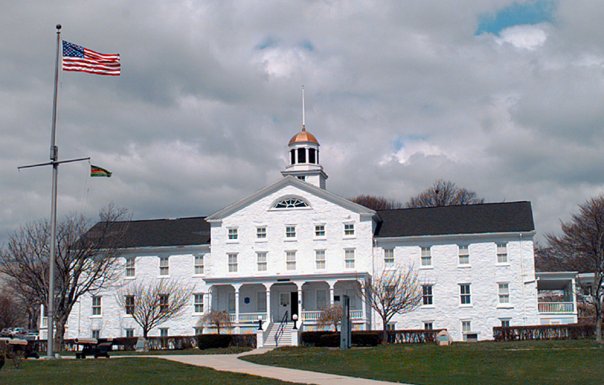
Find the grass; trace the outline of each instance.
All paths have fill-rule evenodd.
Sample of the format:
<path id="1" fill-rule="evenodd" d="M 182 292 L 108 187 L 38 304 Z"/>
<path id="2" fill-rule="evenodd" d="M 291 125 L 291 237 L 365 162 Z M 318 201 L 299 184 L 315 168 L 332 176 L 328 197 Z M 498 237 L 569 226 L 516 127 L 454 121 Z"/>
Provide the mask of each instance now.
<path id="1" fill-rule="evenodd" d="M 26 360 L 20 369 L 15 369 L 9 361 L 0 371 L 0 385 L 32 385 L 36 384 L 61 385 L 107 385 L 146 384 L 162 385 L 183 384 L 204 384 L 213 385 L 236 384 L 267 385 L 288 384 L 280 381 L 242 374 L 216 371 L 208 368 L 196 367 L 155 358 L 122 358 L 116 359 L 81 360 L 58 360 L 44 361 Z"/>
<path id="2" fill-rule="evenodd" d="M 256 363 L 389 381 L 419 384 L 557 384 L 561 385 L 574 384 L 590 385 L 604 383 L 604 345 L 589 341 L 540 341 L 500 343 L 488 342 L 469 344 L 457 344 L 447 347 L 439 347 L 435 345 L 385 345 L 372 348 L 356 348 L 346 351 L 329 348 L 284 348 L 275 350 L 263 355 L 247 356 L 243 359 Z"/>

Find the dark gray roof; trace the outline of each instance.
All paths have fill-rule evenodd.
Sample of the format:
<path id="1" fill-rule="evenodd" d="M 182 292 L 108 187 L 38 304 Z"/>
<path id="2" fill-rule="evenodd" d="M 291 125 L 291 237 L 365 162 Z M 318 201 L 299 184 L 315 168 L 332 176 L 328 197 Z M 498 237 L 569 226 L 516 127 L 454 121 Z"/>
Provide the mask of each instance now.
<path id="1" fill-rule="evenodd" d="M 434 235 L 491 233 L 528 231 L 534 230 L 534 225 L 530 201 L 517 202 L 495 203 L 424 208 L 398 209 L 381 210 L 377 212 L 382 221 L 376 229 L 376 237 L 396 237 Z"/>
<path id="2" fill-rule="evenodd" d="M 117 232 L 124 230 L 125 232 L 119 246 L 125 248 L 144 247 L 178 246 L 210 244 L 210 224 L 205 221 L 205 217 L 191 217 L 187 218 L 143 220 L 138 220 L 112 223 L 110 231 L 114 230 Z M 94 234 L 96 228 L 101 227 L 104 223 L 97 223 L 89 232 L 89 234 Z"/>

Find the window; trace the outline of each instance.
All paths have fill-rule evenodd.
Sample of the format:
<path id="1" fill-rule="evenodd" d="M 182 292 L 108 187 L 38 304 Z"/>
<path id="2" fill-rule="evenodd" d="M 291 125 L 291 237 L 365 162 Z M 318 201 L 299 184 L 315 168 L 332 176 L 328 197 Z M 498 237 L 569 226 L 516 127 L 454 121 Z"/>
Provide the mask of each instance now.
<path id="1" fill-rule="evenodd" d="M 327 290 L 324 290 L 320 289 L 316 291 L 316 299 L 317 309 L 323 309 L 327 307 Z"/>
<path id="2" fill-rule="evenodd" d="M 228 312 L 230 313 L 234 313 L 236 308 L 235 299 L 235 293 L 233 292 L 229 292 L 227 297 L 228 303 Z"/>
<path id="3" fill-rule="evenodd" d="M 169 295 L 167 294 L 160 294 L 159 297 L 159 308 L 161 313 L 167 312 L 168 311 L 169 301 Z"/>
<path id="4" fill-rule="evenodd" d="M 299 178 L 297 179 L 304 181 L 306 180 L 306 176 L 302 175 L 300 175 L 296 177 Z"/>
<path id="5" fill-rule="evenodd" d="M 168 276 L 169 274 L 169 257 L 165 256 L 167 257 L 160 257 L 160 270 L 159 275 L 162 276 Z"/>
<path id="6" fill-rule="evenodd" d="M 134 312 L 135 304 L 135 300 L 134 295 L 127 295 L 124 297 L 125 311 L 127 315 L 132 315 Z"/>
<path id="7" fill-rule="evenodd" d="M 433 330 L 433 322 L 425 322 L 423 323 L 424 327 L 424 330 Z"/>
<path id="8" fill-rule="evenodd" d="M 197 335 L 202 335 L 203 333 L 203 327 L 194 327 L 194 333 L 197 337 Z"/>
<path id="9" fill-rule="evenodd" d="M 422 247 L 421 250 L 421 266 L 432 266 L 432 259 L 431 254 L 430 247 Z"/>
<path id="10" fill-rule="evenodd" d="M 315 237 L 325 237 L 325 225 L 315 225 Z"/>
<path id="11" fill-rule="evenodd" d="M 384 261 L 385 267 L 389 268 L 394 267 L 394 249 L 384 249 Z"/>
<path id="12" fill-rule="evenodd" d="M 200 275 L 204 274 L 204 255 L 197 255 L 195 256 L 194 267 L 194 272 L 196 275 Z"/>
<path id="13" fill-rule="evenodd" d="M 135 275 L 135 258 L 133 257 L 128 257 L 130 258 L 126 258 L 125 269 L 125 273 L 126 277 L 134 277 Z"/>
<path id="14" fill-rule="evenodd" d="M 471 304 L 471 299 L 470 284 L 460 284 L 460 302 L 462 305 L 466 305 Z"/>
<path id="15" fill-rule="evenodd" d="M 257 270 L 260 271 L 266 271 L 267 269 L 267 252 L 257 252 Z"/>
<path id="16" fill-rule="evenodd" d="M 350 269 L 354 268 L 355 266 L 355 250 L 353 249 L 345 249 L 345 268 Z"/>
<path id="17" fill-rule="evenodd" d="M 471 321 L 462 321 L 462 332 L 465 333 L 471 333 L 472 330 L 471 325 Z"/>
<path id="18" fill-rule="evenodd" d="M 316 150 L 312 148 L 310 148 L 309 151 L 309 163 L 310 163 L 314 164 L 318 162 L 316 162 L 316 155 L 315 157 Z"/>
<path id="19" fill-rule="evenodd" d="M 228 231 L 228 240 L 237 240 L 238 238 L 238 229 L 236 228 L 229 228 Z"/>
<path id="20" fill-rule="evenodd" d="M 292 165 L 296 163 L 295 160 L 295 151 L 293 148 L 290 152 L 290 162 Z"/>
<path id="21" fill-rule="evenodd" d="M 295 270 L 296 268 L 296 251 L 287 251 L 286 254 L 286 269 L 289 270 Z"/>
<path id="22" fill-rule="evenodd" d="M 267 235 L 267 231 L 266 226 L 261 226 L 256 228 L 256 233 L 257 239 L 266 239 Z"/>
<path id="23" fill-rule="evenodd" d="M 423 305 L 433 305 L 433 289 L 432 285 L 422 285 L 422 291 Z"/>
<path id="24" fill-rule="evenodd" d="M 467 244 L 462 246 L 459 246 L 459 265 L 469 265 L 470 263 L 470 258 Z"/>
<path id="25" fill-rule="evenodd" d="M 101 315 L 101 297 L 99 296 L 93 296 L 92 299 L 92 315 L 99 316 L 97 315 Z"/>
<path id="26" fill-rule="evenodd" d="M 306 163 L 306 149 L 304 148 L 298 148 L 298 163 Z"/>
<path id="27" fill-rule="evenodd" d="M 355 232 L 354 224 L 344 224 L 344 235 L 347 236 L 354 236 Z"/>
<path id="28" fill-rule="evenodd" d="M 299 208 L 308 207 L 308 204 L 303 200 L 299 198 L 288 198 L 278 201 L 274 206 L 274 208 L 280 209 Z"/>
<path id="29" fill-rule="evenodd" d="M 318 270 L 320 270 L 325 269 L 326 265 L 325 258 L 325 250 L 315 250 L 316 268 Z"/>
<path id="30" fill-rule="evenodd" d="M 505 243 L 498 243 L 497 246 L 497 263 L 499 263 L 503 264 L 508 263 L 508 259 L 507 244 Z"/>
<path id="31" fill-rule="evenodd" d="M 125 331 L 125 337 L 130 338 L 134 337 L 134 329 L 132 328 L 126 328 Z"/>
<path id="32" fill-rule="evenodd" d="M 159 329 L 160 331 L 160 337 L 168 337 L 168 328 L 161 328 Z"/>
<path id="33" fill-rule="evenodd" d="M 396 322 L 388 322 L 386 326 L 386 330 L 391 331 L 397 330 L 396 329 Z"/>
<path id="34" fill-rule="evenodd" d="M 498 291 L 499 303 L 502 304 L 509 304 L 510 302 L 509 287 L 509 283 L 498 283 Z"/>
<path id="35" fill-rule="evenodd" d="M 228 258 L 228 271 L 231 272 L 237 272 L 238 270 L 237 254 L 235 253 L 229 253 L 227 254 Z"/>
<path id="36" fill-rule="evenodd" d="M 97 339 L 101 338 L 100 337 L 100 330 L 96 329 L 94 329 L 91 334 L 92 338 Z"/>
<path id="37" fill-rule="evenodd" d="M 199 294 L 194 294 L 194 312 L 197 313 L 203 313 L 204 311 L 204 295 L 201 293 L 197 293 Z"/>
<path id="38" fill-rule="evenodd" d="M 266 292 L 260 291 L 258 292 L 257 293 L 257 312 L 266 312 L 267 310 L 267 301 Z"/>
<path id="39" fill-rule="evenodd" d="M 501 322 L 501 327 L 508 328 L 510 327 L 510 320 L 508 319 L 502 319 L 500 320 Z"/>
<path id="40" fill-rule="evenodd" d="M 295 238 L 296 236 L 296 230 L 295 226 L 286 226 L 285 232 L 286 236 L 286 238 Z"/>

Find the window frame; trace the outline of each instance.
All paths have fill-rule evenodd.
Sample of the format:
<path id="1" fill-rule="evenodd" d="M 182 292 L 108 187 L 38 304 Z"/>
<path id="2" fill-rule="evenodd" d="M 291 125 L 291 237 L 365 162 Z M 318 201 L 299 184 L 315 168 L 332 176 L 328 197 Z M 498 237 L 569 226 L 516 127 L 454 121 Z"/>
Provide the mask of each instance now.
<path id="1" fill-rule="evenodd" d="M 267 259 L 268 252 L 266 251 L 257 251 L 256 253 L 256 257 L 257 271 L 259 272 L 268 270 L 268 257 Z M 263 260 L 261 260 L 261 257 L 263 257 Z"/>
<path id="2" fill-rule="evenodd" d="M 462 283 L 458 284 L 459 288 L 460 304 L 460 306 L 472 306 L 472 302 L 471 283 Z M 463 289 L 467 287 L 467 292 Z"/>
<path id="3" fill-rule="evenodd" d="M 237 273 L 238 271 L 238 253 L 227 253 L 227 264 L 228 268 L 227 269 L 229 273 Z"/>
<path id="4" fill-rule="evenodd" d="M 136 275 L 136 260 L 135 262 L 136 257 L 132 256 L 130 257 L 125 257 L 125 277 L 128 278 L 134 278 Z"/>
<path id="5" fill-rule="evenodd" d="M 470 256 L 469 249 L 468 245 L 459 245 L 458 248 L 458 266 L 462 267 L 466 267 L 470 266 Z"/>
<path id="6" fill-rule="evenodd" d="M 315 252 L 315 269 L 318 270 L 325 270 L 326 268 L 326 250 L 324 249 L 316 249 Z M 322 255 L 322 258 L 319 257 Z"/>
<path id="7" fill-rule="evenodd" d="M 496 245 L 497 251 L 496 260 L 498 265 L 509 265 L 509 259 L 508 246 L 507 248 L 508 243 L 506 242 L 497 242 Z"/>
<path id="8" fill-rule="evenodd" d="M 266 240 L 267 236 L 267 226 L 257 226 L 256 229 L 256 239 L 259 240 Z"/>
<path id="9" fill-rule="evenodd" d="M 169 294 L 159 294 L 158 305 L 159 303 L 159 309 L 160 313 L 164 313 L 168 311 L 169 305 Z"/>
<path id="10" fill-rule="evenodd" d="M 164 277 L 170 276 L 169 275 L 169 256 L 160 256 L 159 259 L 159 276 Z"/>
<path id="11" fill-rule="evenodd" d="M 294 250 L 289 250 L 285 252 L 286 254 L 285 263 L 286 261 L 286 270 L 289 271 L 296 270 L 296 251 Z"/>
<path id="12" fill-rule="evenodd" d="M 384 264 L 385 268 L 394 268 L 395 266 L 394 248 L 385 248 L 384 251 Z"/>
<path id="13" fill-rule="evenodd" d="M 343 236 L 347 238 L 350 238 L 355 236 L 356 234 L 355 224 L 353 223 L 344 223 L 343 226 Z"/>
<path id="14" fill-rule="evenodd" d="M 296 225 L 286 225 L 285 228 L 285 239 L 288 240 L 295 240 L 297 236 L 296 229 Z"/>
<path id="15" fill-rule="evenodd" d="M 126 315 L 130 315 L 130 316 L 134 313 L 135 307 L 135 296 L 130 294 L 126 294 L 128 295 L 124 295 L 124 308 Z"/>
<path id="16" fill-rule="evenodd" d="M 92 303 L 91 307 L 92 311 L 92 316 L 102 316 L 102 296 L 92 296 Z"/>
<path id="17" fill-rule="evenodd" d="M 502 306 L 509 306 L 511 305 L 511 301 L 510 288 L 509 282 L 499 282 L 497 283 L 498 287 L 498 304 Z M 503 292 L 502 293 L 502 288 L 505 288 Z"/>
<path id="18" fill-rule="evenodd" d="M 194 293 L 193 296 L 193 303 L 194 309 L 193 309 L 195 314 L 203 314 L 204 312 L 204 293 Z"/>
<path id="19" fill-rule="evenodd" d="M 429 284 L 420 285 L 422 286 L 422 306 L 427 307 L 434 306 L 434 301 L 433 286 L 435 285 Z"/>
<path id="20" fill-rule="evenodd" d="M 205 273 L 205 254 L 196 254 L 194 257 L 194 275 L 204 275 Z"/>
<path id="21" fill-rule="evenodd" d="M 422 246 L 421 248 L 420 261 L 420 268 L 429 268 L 433 267 L 432 255 L 431 248 L 430 246 Z M 425 261 L 427 259 L 428 263 L 426 265 Z"/>
<path id="22" fill-rule="evenodd" d="M 228 228 L 227 229 L 227 241 L 230 242 L 235 242 L 239 240 L 238 235 L 238 228 L 236 227 L 230 227 Z"/>
<path id="23" fill-rule="evenodd" d="M 325 238 L 326 236 L 326 225 L 324 224 L 315 224 L 314 229 L 314 237 L 317 238 Z"/>
<path id="24" fill-rule="evenodd" d="M 353 248 L 347 248 L 345 249 L 344 250 L 344 265 L 345 269 L 355 269 L 355 249 Z"/>
<path id="25" fill-rule="evenodd" d="M 423 326 L 424 330 L 434 330 L 434 322 L 432 321 L 423 321 Z"/>

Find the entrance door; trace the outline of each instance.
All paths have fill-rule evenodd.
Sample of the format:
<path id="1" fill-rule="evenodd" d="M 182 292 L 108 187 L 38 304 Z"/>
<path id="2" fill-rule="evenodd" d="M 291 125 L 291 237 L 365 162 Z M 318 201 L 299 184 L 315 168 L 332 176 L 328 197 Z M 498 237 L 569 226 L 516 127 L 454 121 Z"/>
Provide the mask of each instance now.
<path id="1" fill-rule="evenodd" d="M 293 320 L 293 315 L 296 314 L 298 315 L 298 319 L 300 319 L 300 315 L 298 311 L 298 293 L 299 292 L 295 291 L 291 293 L 291 303 L 290 307 L 291 309 L 290 316 L 290 320 L 294 321 Z"/>
<path id="2" fill-rule="evenodd" d="M 278 319 L 274 321 L 279 322 L 283 318 L 286 312 L 291 315 L 291 303 L 290 292 L 281 292 L 279 295 L 279 300 Z"/>

